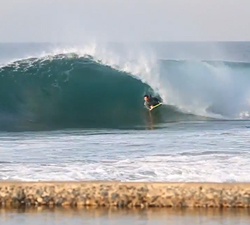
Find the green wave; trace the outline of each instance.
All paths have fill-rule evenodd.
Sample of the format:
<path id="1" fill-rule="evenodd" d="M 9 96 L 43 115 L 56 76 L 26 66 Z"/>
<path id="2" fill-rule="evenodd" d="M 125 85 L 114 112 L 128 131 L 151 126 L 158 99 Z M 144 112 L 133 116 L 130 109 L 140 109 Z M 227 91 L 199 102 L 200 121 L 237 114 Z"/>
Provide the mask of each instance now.
<path id="1" fill-rule="evenodd" d="M 123 127 L 144 125 L 148 123 L 148 114 L 143 105 L 143 94 L 152 92 L 151 87 L 130 74 L 120 71 L 96 61 L 94 61 L 90 56 L 80 57 L 76 55 L 57 55 L 57 56 L 42 58 L 33 58 L 17 61 L 0 68 L 0 130 L 12 129 L 27 130 L 40 129 L 83 128 L 117 127 L 118 128 Z M 157 116 L 156 122 L 163 122 L 162 116 Z"/>

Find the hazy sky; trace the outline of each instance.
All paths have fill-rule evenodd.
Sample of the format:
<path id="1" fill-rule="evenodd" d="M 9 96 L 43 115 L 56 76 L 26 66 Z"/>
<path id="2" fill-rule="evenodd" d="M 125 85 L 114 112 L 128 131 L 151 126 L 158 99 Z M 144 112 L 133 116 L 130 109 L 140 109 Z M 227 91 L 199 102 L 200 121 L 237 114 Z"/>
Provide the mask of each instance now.
<path id="1" fill-rule="evenodd" d="M 0 42 L 27 42 L 31 41 L 38 42 L 80 42 L 84 40 L 94 39 L 98 41 L 250 41 L 250 0 L 0 0 Z"/>

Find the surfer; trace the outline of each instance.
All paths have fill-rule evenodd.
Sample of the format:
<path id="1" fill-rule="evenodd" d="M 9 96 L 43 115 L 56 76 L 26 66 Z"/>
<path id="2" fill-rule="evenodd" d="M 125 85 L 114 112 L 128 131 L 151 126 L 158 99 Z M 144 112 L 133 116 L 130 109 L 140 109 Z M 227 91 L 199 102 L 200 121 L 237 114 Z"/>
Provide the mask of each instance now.
<path id="1" fill-rule="evenodd" d="M 155 105 L 159 104 L 160 102 L 156 97 L 148 96 L 149 95 L 144 95 L 144 102 L 145 100 L 144 104 L 148 109 L 152 109 Z"/>

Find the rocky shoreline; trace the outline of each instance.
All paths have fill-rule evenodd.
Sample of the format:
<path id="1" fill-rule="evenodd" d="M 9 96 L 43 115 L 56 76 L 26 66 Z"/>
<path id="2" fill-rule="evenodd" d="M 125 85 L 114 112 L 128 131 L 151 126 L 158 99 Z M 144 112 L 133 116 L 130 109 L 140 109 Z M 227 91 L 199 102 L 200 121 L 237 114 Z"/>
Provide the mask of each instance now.
<path id="1" fill-rule="evenodd" d="M 145 208 L 150 207 L 174 207 L 211 208 L 250 208 L 250 183 L 166 183 L 138 182 L 116 182 L 100 181 L 78 182 L 71 181 L 67 182 L 38 182 L 0 181 L 0 207 L 36 206 L 42 205 L 47 206 L 64 206 L 81 207 L 85 206 L 104 207 L 126 207 L 130 208 L 135 207 Z"/>

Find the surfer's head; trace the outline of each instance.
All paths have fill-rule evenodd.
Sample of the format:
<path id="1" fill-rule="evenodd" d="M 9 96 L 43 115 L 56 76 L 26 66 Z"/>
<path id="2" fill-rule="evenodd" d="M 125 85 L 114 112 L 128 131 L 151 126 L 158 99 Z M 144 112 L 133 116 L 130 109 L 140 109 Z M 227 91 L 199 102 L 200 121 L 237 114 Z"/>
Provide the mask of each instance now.
<path id="1" fill-rule="evenodd" d="M 144 100 L 147 101 L 149 100 L 149 96 L 148 95 L 144 95 Z"/>

